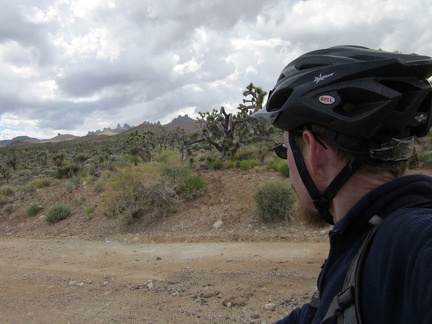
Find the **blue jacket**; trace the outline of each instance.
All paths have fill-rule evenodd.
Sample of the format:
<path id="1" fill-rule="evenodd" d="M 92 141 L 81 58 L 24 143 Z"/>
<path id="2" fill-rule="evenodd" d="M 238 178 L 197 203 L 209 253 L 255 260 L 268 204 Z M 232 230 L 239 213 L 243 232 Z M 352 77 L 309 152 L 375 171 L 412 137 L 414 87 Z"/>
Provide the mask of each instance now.
<path id="1" fill-rule="evenodd" d="M 369 220 L 374 214 L 384 218 L 389 215 L 376 234 L 361 273 L 360 297 L 362 323 L 398 323 L 427 324 L 432 323 L 432 209 L 420 208 L 402 208 L 423 201 L 432 200 L 432 178 L 424 175 L 409 175 L 387 183 L 371 191 L 358 201 L 348 213 L 334 227 L 330 234 L 330 251 L 319 277 L 318 284 L 321 300 L 315 319 L 312 323 L 320 323 L 324 317 L 333 298 L 341 289 L 350 264 L 360 247 L 370 229 Z M 310 309 L 307 304 L 296 309 L 277 324 L 310 323 L 307 319 Z"/>

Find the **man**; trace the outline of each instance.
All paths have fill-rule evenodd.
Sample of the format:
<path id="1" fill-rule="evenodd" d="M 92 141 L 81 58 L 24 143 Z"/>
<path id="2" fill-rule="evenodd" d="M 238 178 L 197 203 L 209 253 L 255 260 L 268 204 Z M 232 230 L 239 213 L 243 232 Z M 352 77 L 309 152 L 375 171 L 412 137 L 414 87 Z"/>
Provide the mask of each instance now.
<path id="1" fill-rule="evenodd" d="M 277 323 L 432 323 L 432 202 L 432 178 L 424 175 L 405 175 L 408 160 L 414 151 L 414 137 L 426 136 L 432 123 L 432 88 L 427 79 L 432 75 L 432 61 L 431 57 L 378 51 L 356 46 L 341 46 L 306 53 L 286 66 L 270 94 L 265 108 L 255 113 L 253 117 L 265 120 L 284 131 L 284 143 L 275 148 L 276 154 L 287 159 L 291 172 L 291 181 L 300 201 L 306 209 L 313 210 L 328 223 L 335 225 L 329 235 L 330 252 L 318 279 L 319 297 L 288 315 Z M 362 251 L 362 261 L 355 276 L 349 268 L 358 251 Z M 361 248 L 373 226 L 369 223 L 370 219 L 376 228 L 374 237 L 367 240 L 369 248 Z M 344 285 L 347 274 L 358 279 Z"/>

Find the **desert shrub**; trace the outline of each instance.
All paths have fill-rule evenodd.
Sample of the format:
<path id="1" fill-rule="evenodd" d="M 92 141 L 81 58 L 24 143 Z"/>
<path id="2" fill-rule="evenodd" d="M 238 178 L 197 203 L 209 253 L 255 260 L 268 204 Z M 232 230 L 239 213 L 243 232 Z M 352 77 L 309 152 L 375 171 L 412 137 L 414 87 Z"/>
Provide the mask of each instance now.
<path id="1" fill-rule="evenodd" d="M 287 161 L 279 158 L 275 158 L 273 162 L 269 163 L 267 166 L 267 168 L 275 171 L 279 173 L 285 177 L 289 177 L 290 176 L 290 172 L 289 167 Z"/>
<path id="2" fill-rule="evenodd" d="M 432 151 L 428 151 L 430 150 L 426 151 L 425 151 L 420 154 L 418 154 L 418 161 L 421 162 L 423 167 L 428 168 L 432 168 Z"/>
<path id="3" fill-rule="evenodd" d="M 239 161 L 233 160 L 229 161 L 228 161 L 226 165 L 227 168 L 230 169 L 237 168 L 239 165 Z"/>
<path id="4" fill-rule="evenodd" d="M 44 169 L 40 171 L 39 176 L 46 178 L 56 178 L 56 174 L 57 174 L 56 168 L 53 167 L 51 168 Z"/>
<path id="5" fill-rule="evenodd" d="M 0 208 L 8 203 L 8 201 L 7 197 L 0 192 Z"/>
<path id="6" fill-rule="evenodd" d="M 74 180 L 73 182 L 70 178 L 68 181 L 67 179 L 65 186 L 66 186 L 66 190 L 69 192 L 71 192 L 75 189 L 76 185 L 75 186 Z"/>
<path id="7" fill-rule="evenodd" d="M 90 175 L 86 175 L 82 174 L 79 178 L 80 183 L 84 184 L 88 185 L 86 184 L 91 184 L 95 179 L 95 177 Z"/>
<path id="8" fill-rule="evenodd" d="M 186 179 L 190 177 L 192 172 L 190 165 L 186 162 L 178 158 L 178 153 L 170 151 L 165 151 L 158 157 L 159 167 L 160 173 L 163 178 L 171 183 L 176 189 L 182 186 Z"/>
<path id="9" fill-rule="evenodd" d="M 27 169 L 26 169 L 18 172 L 19 180 L 22 182 L 27 182 L 31 180 L 33 176 L 32 171 Z"/>
<path id="10" fill-rule="evenodd" d="M 58 167 L 56 171 L 56 176 L 58 179 L 69 178 L 73 177 L 75 174 L 76 176 L 79 171 L 79 169 L 78 165 L 74 163 L 71 163 L 63 167 Z"/>
<path id="11" fill-rule="evenodd" d="M 254 148 L 254 152 L 253 157 L 262 163 L 263 163 L 265 159 L 269 154 L 268 143 L 262 142 L 264 143 L 258 143 L 253 146 Z"/>
<path id="12" fill-rule="evenodd" d="M 241 160 L 243 161 L 239 161 L 239 165 L 240 169 L 244 170 L 248 170 L 253 168 L 258 165 L 256 160 Z"/>
<path id="13" fill-rule="evenodd" d="M 86 199 L 86 197 L 82 195 L 79 195 L 77 198 L 77 202 L 81 205 L 83 205 L 85 203 Z"/>
<path id="14" fill-rule="evenodd" d="M 3 209 L 4 212 L 8 214 L 12 212 L 14 208 L 14 205 L 12 204 L 6 204 Z"/>
<path id="15" fill-rule="evenodd" d="M 253 195 L 256 215 L 262 220 L 268 222 L 273 222 L 285 220 L 290 220 L 292 213 L 292 209 L 296 201 L 295 194 L 291 188 L 290 184 L 287 180 L 279 179 L 266 181 L 256 189 Z"/>
<path id="16" fill-rule="evenodd" d="M 199 175 L 192 175 L 188 177 L 187 177 L 184 182 L 180 188 L 180 192 L 184 197 L 189 198 L 193 198 L 199 195 L 204 192 L 207 188 L 207 183 L 203 176 Z"/>
<path id="17" fill-rule="evenodd" d="M 235 158 L 240 161 L 243 160 L 248 160 L 253 158 L 255 152 L 255 148 L 253 146 L 249 145 L 247 146 L 243 146 L 238 149 L 236 153 Z"/>
<path id="18" fill-rule="evenodd" d="M 85 175 L 91 176 L 95 176 L 97 173 L 96 167 L 95 164 L 91 163 L 87 163 L 89 164 L 84 165 L 83 170 L 82 170 Z"/>
<path id="19" fill-rule="evenodd" d="M 27 216 L 32 217 L 36 216 L 42 208 L 41 207 L 39 204 L 33 203 L 27 208 L 26 212 Z"/>
<path id="20" fill-rule="evenodd" d="M 53 205 L 45 216 L 45 220 L 49 223 L 53 224 L 65 219 L 71 215 L 71 210 L 68 204 L 59 203 L 54 205 Z"/>
<path id="21" fill-rule="evenodd" d="M 208 168 L 211 170 L 219 170 L 223 168 L 223 160 L 221 158 L 218 158 L 214 159 L 208 159 L 207 165 L 208 163 Z"/>
<path id="22" fill-rule="evenodd" d="M 95 191 L 99 193 L 103 192 L 105 189 L 106 184 L 107 180 L 103 178 L 99 179 L 95 184 Z"/>
<path id="23" fill-rule="evenodd" d="M 3 196 L 10 196 L 14 195 L 15 191 L 12 187 L 7 186 L 3 186 L 1 187 L 0 188 L 0 194 Z"/>
<path id="24" fill-rule="evenodd" d="M 47 187 L 51 185 L 51 180 L 47 178 L 36 178 L 38 179 L 34 179 L 31 184 L 36 189 L 41 189 Z"/>
<path id="25" fill-rule="evenodd" d="M 151 221 L 157 218 L 162 218 L 175 211 L 175 206 L 179 202 L 174 188 L 168 183 L 163 181 L 163 178 L 159 169 L 155 164 L 148 163 L 146 164 L 119 169 L 107 182 L 104 194 L 104 202 L 106 209 L 106 214 L 108 217 L 121 218 L 128 224 L 135 218 L 145 218 L 146 221 Z"/>

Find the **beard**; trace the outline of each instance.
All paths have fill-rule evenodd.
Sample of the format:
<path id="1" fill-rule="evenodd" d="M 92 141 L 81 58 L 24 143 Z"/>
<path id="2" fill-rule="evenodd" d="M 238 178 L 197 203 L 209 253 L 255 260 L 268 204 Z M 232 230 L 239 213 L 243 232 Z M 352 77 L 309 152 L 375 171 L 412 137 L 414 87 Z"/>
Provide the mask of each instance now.
<path id="1" fill-rule="evenodd" d="M 317 211 L 317 210 L 312 207 L 313 209 L 305 207 L 305 205 L 298 200 L 300 199 L 297 199 L 296 206 L 294 214 L 294 218 L 308 226 L 311 226 L 317 228 L 321 228 L 326 227 L 329 225 L 324 219 Z"/>

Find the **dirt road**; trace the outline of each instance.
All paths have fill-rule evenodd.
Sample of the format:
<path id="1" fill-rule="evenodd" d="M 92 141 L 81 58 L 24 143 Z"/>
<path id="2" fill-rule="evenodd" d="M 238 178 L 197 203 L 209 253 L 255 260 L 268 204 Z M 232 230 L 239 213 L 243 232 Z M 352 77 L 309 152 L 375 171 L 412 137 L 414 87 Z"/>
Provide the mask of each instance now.
<path id="1" fill-rule="evenodd" d="M 108 241 L 93 241 L 75 238 L 36 239 L 5 237 L 0 239 L 0 323 L 239 323 L 271 323 L 286 314 L 294 307 L 307 301 L 313 292 L 320 266 L 327 254 L 327 242 L 211 243 L 142 244 L 138 242 Z"/>

